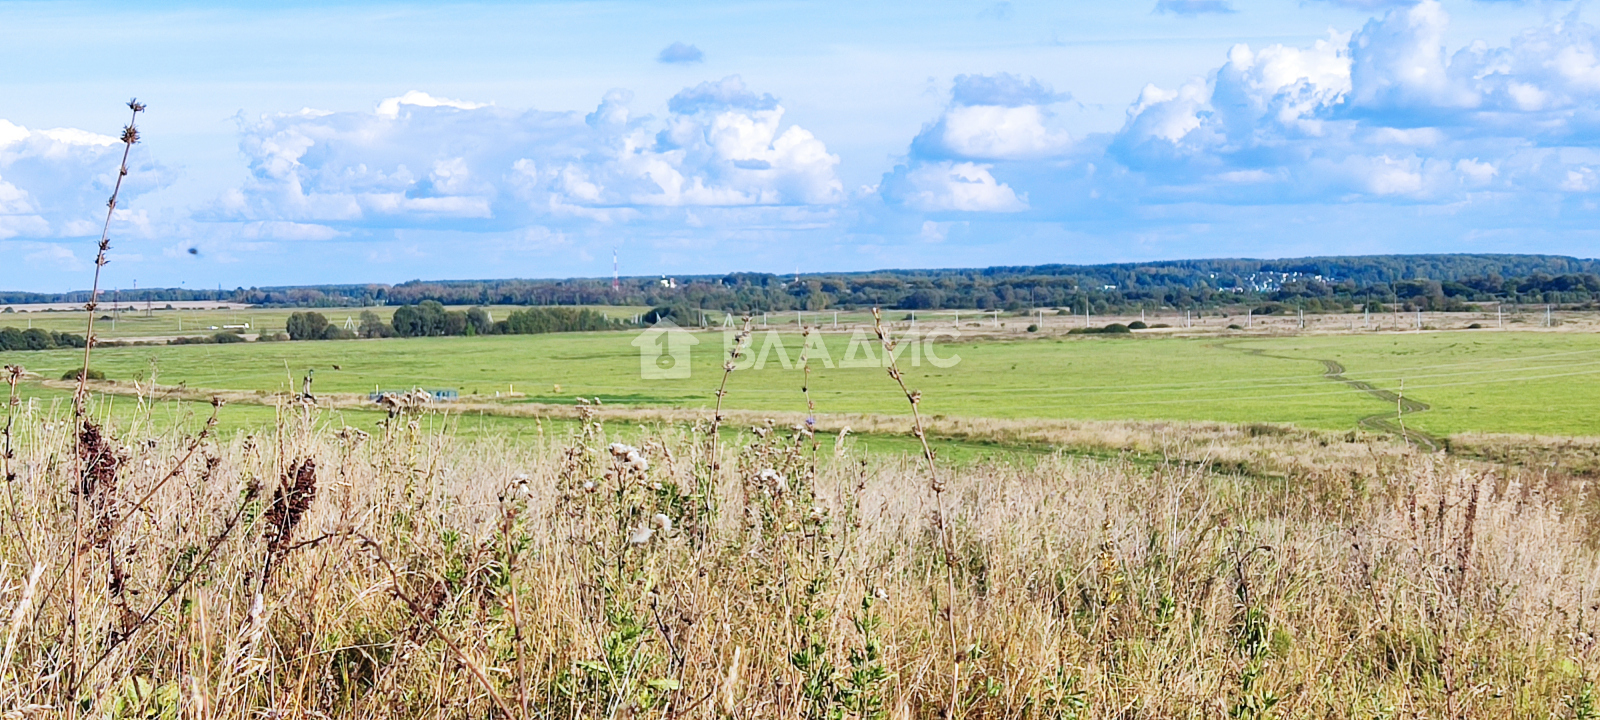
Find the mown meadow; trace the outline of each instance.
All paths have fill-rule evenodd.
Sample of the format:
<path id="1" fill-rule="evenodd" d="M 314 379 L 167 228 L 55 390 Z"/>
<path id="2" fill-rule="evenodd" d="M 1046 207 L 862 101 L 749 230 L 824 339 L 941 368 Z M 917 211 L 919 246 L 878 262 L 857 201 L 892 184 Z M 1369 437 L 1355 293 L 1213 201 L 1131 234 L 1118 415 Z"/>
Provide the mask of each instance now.
<path id="1" fill-rule="evenodd" d="M 1411 397 L 1431 408 L 1406 417 L 1407 425 L 1442 436 L 1465 432 L 1600 435 L 1600 416 L 1580 410 L 1600 402 L 1600 335 L 1584 332 L 1461 331 L 1260 336 L 1214 332 L 1191 337 L 1021 335 L 964 338 L 934 337 L 934 359 L 901 349 L 902 369 L 926 393 L 928 414 L 966 418 L 1263 422 L 1332 430 L 1353 429 L 1362 417 L 1393 412 L 1393 404 L 1329 378 L 1326 361 L 1337 362 L 1345 377 Z M 645 408 L 709 408 L 720 372 L 723 333 L 697 333 L 688 379 L 643 379 L 635 332 L 102 348 L 94 364 L 112 380 L 266 394 L 300 391 L 306 371 L 315 369 L 313 389 L 320 393 L 363 394 L 420 387 L 450 389 L 494 405 L 569 405 L 578 395 L 612 405 Z M 895 408 L 899 391 L 878 381 L 883 368 L 867 360 L 873 340 L 864 332 L 819 333 L 828 361 L 811 352 L 809 386 L 818 413 L 873 413 Z M 806 342 L 795 331 L 767 334 L 756 329 L 746 364 L 763 363 L 737 373 L 728 406 L 753 411 L 795 411 L 794 392 L 806 381 L 797 362 Z M 49 380 L 82 362 L 74 350 L 8 354 L 4 358 Z"/>

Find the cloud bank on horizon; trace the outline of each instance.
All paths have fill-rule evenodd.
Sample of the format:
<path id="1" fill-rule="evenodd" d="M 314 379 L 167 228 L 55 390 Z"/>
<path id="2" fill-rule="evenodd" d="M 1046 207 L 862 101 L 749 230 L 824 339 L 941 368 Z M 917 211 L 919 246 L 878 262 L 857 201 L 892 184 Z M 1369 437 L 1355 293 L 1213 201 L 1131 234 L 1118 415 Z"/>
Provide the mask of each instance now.
<path id="1" fill-rule="evenodd" d="M 622 243 L 675 259 L 662 266 L 709 272 L 805 262 L 810 270 L 874 266 L 1127 260 L 1153 256 L 1282 255 L 1344 252 L 1554 249 L 1583 255 L 1600 214 L 1600 30 L 1572 14 L 1556 15 L 1497 44 L 1446 45 L 1450 19 L 1440 2 L 1341 1 L 1380 12 L 1358 28 L 1305 45 L 1233 46 L 1212 71 L 1176 86 L 1132 88 L 1122 127 L 1106 132 L 1070 133 L 1064 118 L 1077 103 L 1071 90 L 1005 70 L 959 74 L 945 81 L 942 107 L 887 161 L 876 184 L 847 188 L 831 140 L 800 125 L 783 102 L 735 74 L 687 84 L 654 113 L 638 111 L 629 90 L 605 91 L 588 113 L 502 107 L 482 99 L 447 99 L 416 90 L 363 111 L 272 113 L 237 123 L 245 179 L 193 207 L 119 211 L 115 230 L 176 258 L 180 248 L 199 246 L 222 264 L 323 252 L 357 263 L 396 263 L 408 277 L 595 274 L 572 270 Z M 23 261 L 0 271 L 4 284 L 83 269 L 89 246 L 67 241 L 99 234 L 95 215 L 110 187 L 115 139 L 77 129 L 30 130 L 0 119 L 0 252 Z M 137 155 L 132 196 L 159 190 L 174 177 L 157 156 Z M 1157 13 L 1185 16 L 1238 13 L 1229 2 L 1160 0 Z M 700 63 L 701 50 L 677 41 L 659 54 L 661 64 Z M 324 275 L 293 276 L 258 280 L 262 284 L 308 281 Z"/>

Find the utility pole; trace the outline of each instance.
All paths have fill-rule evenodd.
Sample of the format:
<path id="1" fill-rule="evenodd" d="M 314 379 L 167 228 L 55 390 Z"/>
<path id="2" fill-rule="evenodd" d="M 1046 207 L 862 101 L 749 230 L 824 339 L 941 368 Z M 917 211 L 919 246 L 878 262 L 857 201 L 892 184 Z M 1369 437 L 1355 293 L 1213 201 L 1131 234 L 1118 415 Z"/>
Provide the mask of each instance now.
<path id="1" fill-rule="evenodd" d="M 613 292 L 618 292 L 620 289 L 620 282 L 618 256 L 618 251 L 615 246 L 613 249 L 613 279 L 612 288 Z"/>
<path id="2" fill-rule="evenodd" d="M 1503 304 L 1498 302 L 1497 303 L 1497 327 L 1503 329 Z"/>
<path id="3" fill-rule="evenodd" d="M 1247 308 L 1247 329 L 1252 328 L 1253 326 L 1253 308 Z"/>
<path id="4" fill-rule="evenodd" d="M 1545 327 L 1552 327 L 1551 306 L 1547 304 L 1546 310 Z"/>

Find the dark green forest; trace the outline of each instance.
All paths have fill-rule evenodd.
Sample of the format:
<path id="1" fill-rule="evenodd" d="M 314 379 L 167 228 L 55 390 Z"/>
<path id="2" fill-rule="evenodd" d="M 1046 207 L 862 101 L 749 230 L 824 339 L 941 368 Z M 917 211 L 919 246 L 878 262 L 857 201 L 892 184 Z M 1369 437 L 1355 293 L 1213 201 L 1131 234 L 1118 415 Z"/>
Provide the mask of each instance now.
<path id="1" fill-rule="evenodd" d="M 1015 311 L 1036 308 L 1058 308 L 1099 313 L 1165 309 L 1210 309 L 1249 306 L 1265 313 L 1300 310 L 1324 312 L 1376 307 L 1446 311 L 1497 303 L 1592 307 L 1600 302 L 1600 261 L 1558 256 L 1439 254 L 1300 258 L 1279 260 L 1217 259 L 1095 265 L 1054 265 L 782 275 L 758 273 L 624 278 L 615 290 L 610 279 L 412 281 L 395 285 L 379 284 L 204 290 L 159 289 L 120 293 L 122 303 L 192 300 L 243 302 L 257 305 L 312 308 L 419 304 L 427 300 L 445 305 L 623 305 L 744 311 L 847 310 L 878 306 L 899 309 L 979 308 Z M 0 303 L 83 302 L 88 293 L 45 294 L 0 292 Z M 455 327 L 466 317 L 446 319 Z"/>

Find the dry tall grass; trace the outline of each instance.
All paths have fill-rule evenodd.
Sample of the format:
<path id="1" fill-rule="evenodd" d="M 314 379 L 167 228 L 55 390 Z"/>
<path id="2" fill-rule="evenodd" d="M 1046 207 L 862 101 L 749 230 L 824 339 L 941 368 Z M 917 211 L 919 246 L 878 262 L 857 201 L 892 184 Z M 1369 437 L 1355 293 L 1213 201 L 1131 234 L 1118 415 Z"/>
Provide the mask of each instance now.
<path id="1" fill-rule="evenodd" d="M 671 426 L 628 448 L 591 417 L 576 436 L 518 448 L 424 433 L 403 413 L 376 435 L 325 425 L 315 409 L 286 406 L 279 428 L 226 442 L 157 436 L 148 425 L 123 427 L 90 462 L 92 488 L 75 476 L 73 419 L 13 405 L 0 538 L 0 711 L 11 717 L 734 717 L 1128 718 L 1132 717 L 1593 717 L 1596 665 L 1593 634 L 1600 565 L 1581 491 L 1436 457 L 1384 452 L 1339 471 L 1266 478 L 1182 465 L 1060 459 L 942 469 L 943 540 L 925 470 L 910 459 L 869 458 L 815 440 L 807 428 L 756 423 L 712 465 L 703 427 Z M 78 625 L 81 681 L 72 683 L 71 573 L 75 504 L 85 509 Z M 1302 457 L 1340 449 L 1305 443 Z"/>

